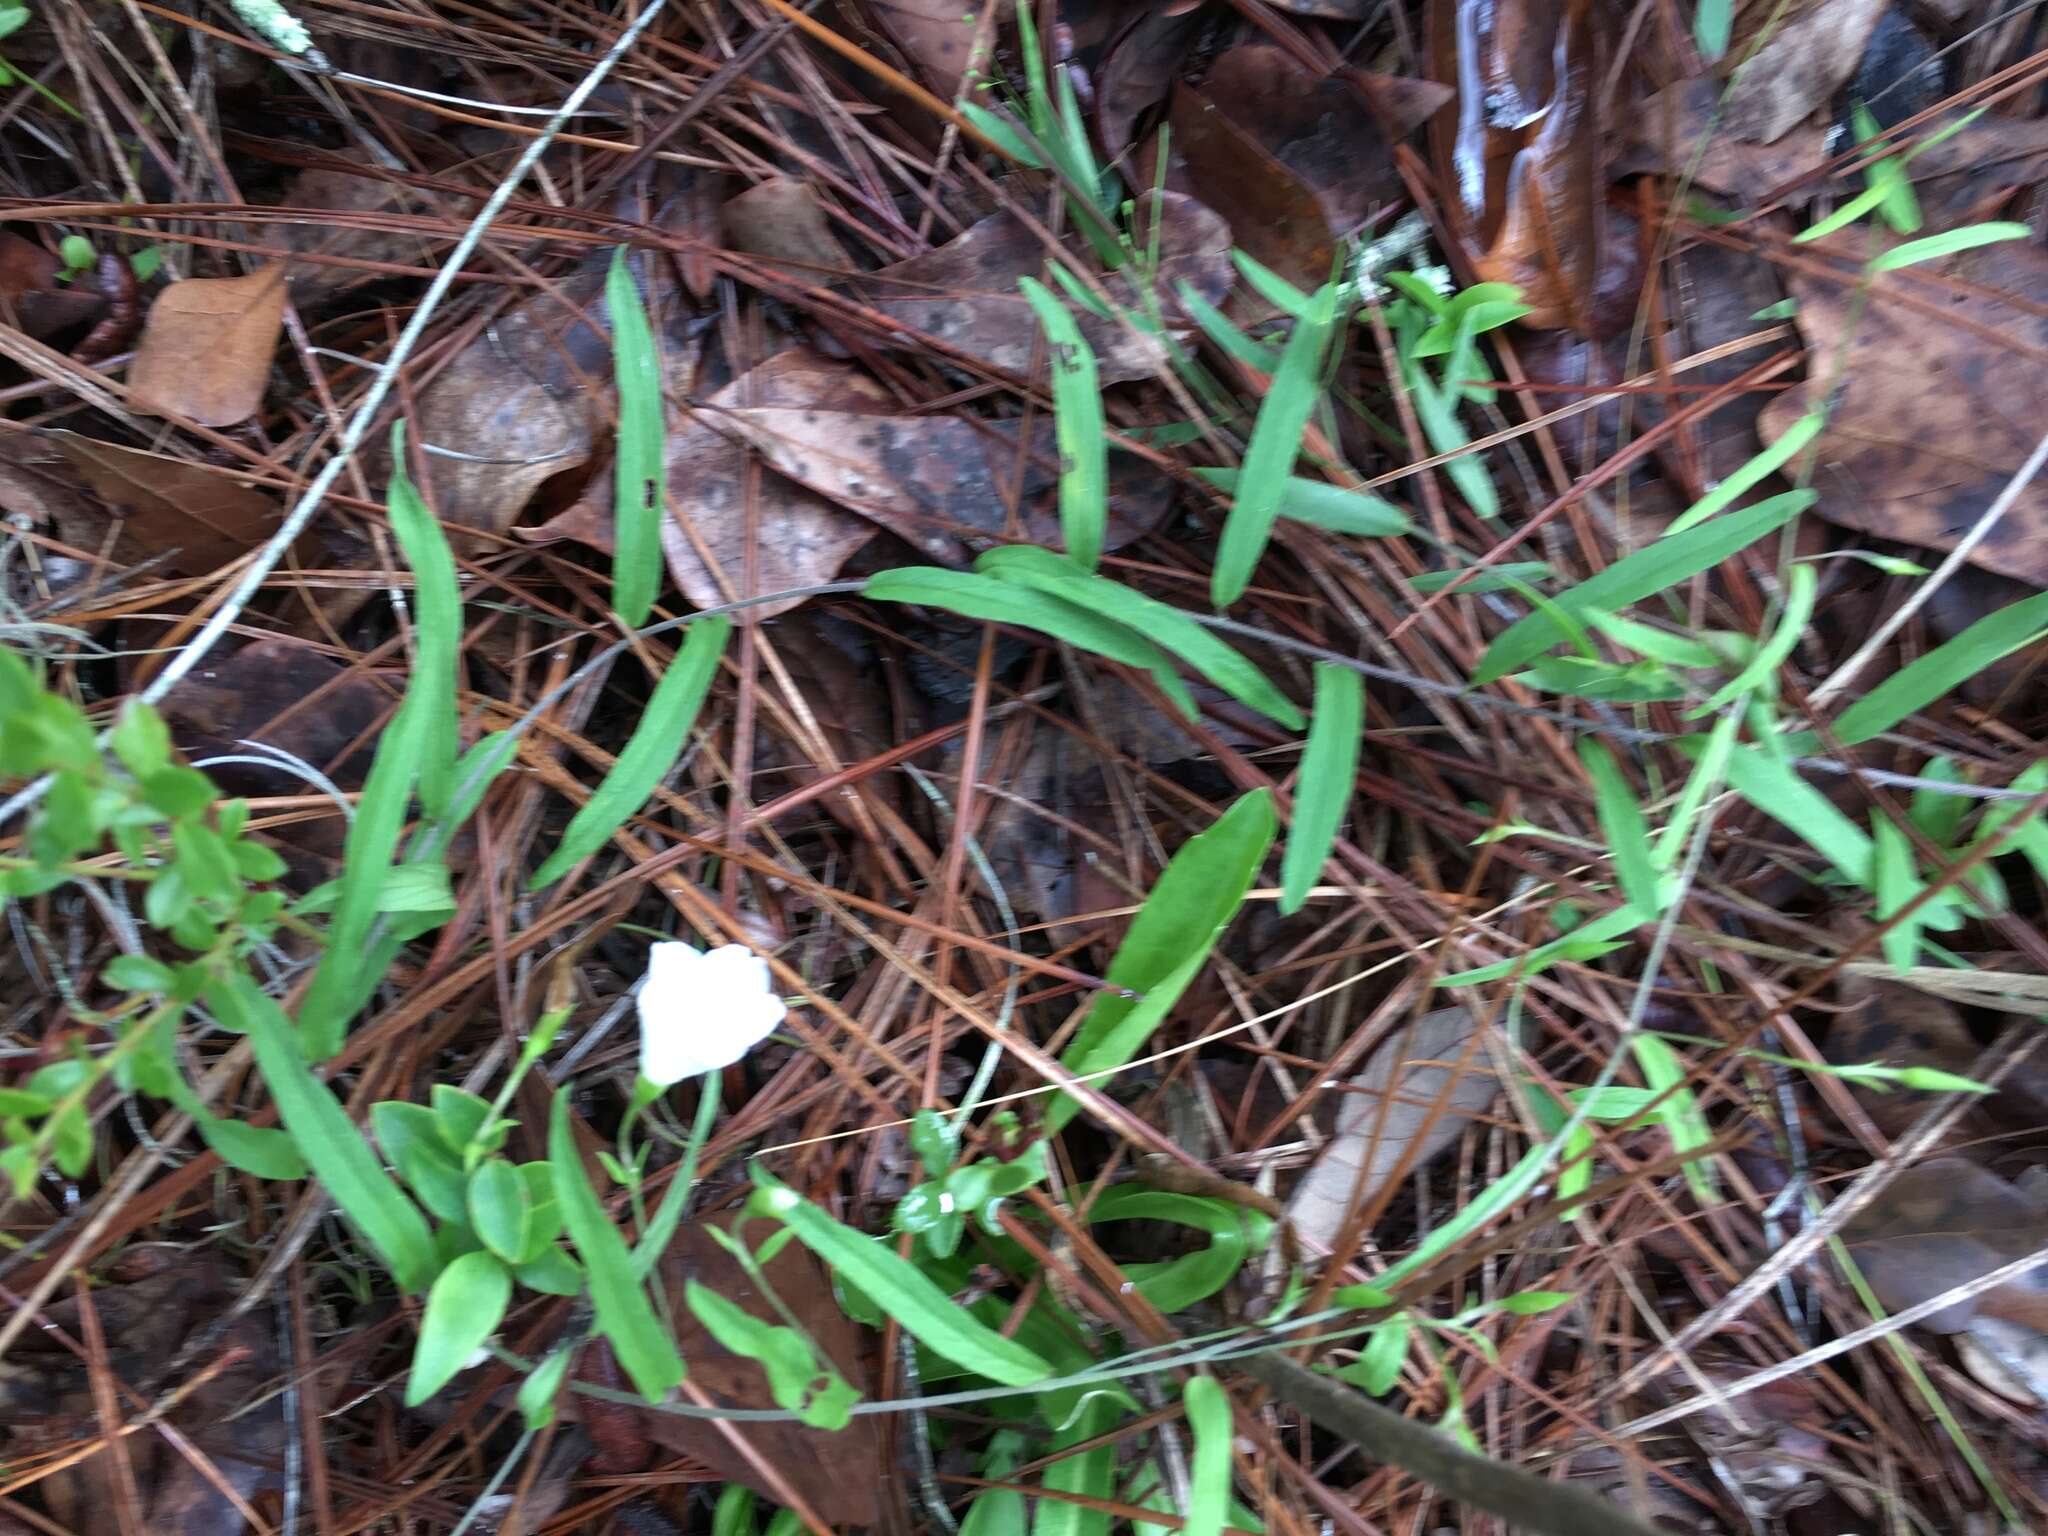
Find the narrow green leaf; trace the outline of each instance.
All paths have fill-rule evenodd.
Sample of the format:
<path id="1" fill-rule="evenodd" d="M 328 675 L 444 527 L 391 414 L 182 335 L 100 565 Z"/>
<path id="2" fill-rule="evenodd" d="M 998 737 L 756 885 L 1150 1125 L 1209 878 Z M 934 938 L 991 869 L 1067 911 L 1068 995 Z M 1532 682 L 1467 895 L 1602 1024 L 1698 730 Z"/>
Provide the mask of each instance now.
<path id="1" fill-rule="evenodd" d="M 2048 592 L 2012 604 L 1977 621 L 1948 641 L 1898 670 L 1844 711 L 1834 724 L 1834 732 L 1843 745 L 1855 745 L 1877 736 L 1948 692 L 2006 655 L 2030 645 L 2048 631 Z"/>
<path id="2" fill-rule="evenodd" d="M 1858 886 L 1870 889 L 1872 878 L 1872 845 L 1869 836 L 1824 795 L 1805 782 L 1785 760 L 1761 746 L 1741 746 L 1730 753 L 1725 764 L 1730 786 L 1744 799 L 1812 846 L 1840 873 Z"/>
<path id="3" fill-rule="evenodd" d="M 556 850 L 528 882 L 529 891 L 544 888 L 601 847 L 626 820 L 640 810 L 680 754 L 713 679 L 732 624 L 728 618 L 720 614 L 695 623 L 652 694 L 641 719 L 604 781 L 572 818 Z"/>
<path id="4" fill-rule="evenodd" d="M 1661 1036 L 1638 1030 L 1629 1036 L 1633 1054 L 1648 1086 L 1660 1098 L 1653 1113 L 1666 1130 L 1676 1151 L 1682 1154 L 1700 1151 L 1711 1143 L 1711 1132 L 1687 1081 L 1684 1063 Z M 1683 1164 L 1684 1175 L 1695 1196 L 1704 1203 L 1715 1198 L 1716 1190 L 1708 1165 L 1694 1157 Z"/>
<path id="5" fill-rule="evenodd" d="M 1439 977 L 1434 984 L 1441 987 L 1470 986 L 1512 975 L 1531 978 L 1558 961 L 1588 959 L 1620 947 L 1620 936 L 1656 919 L 1657 914 L 1641 911 L 1630 905 L 1625 905 L 1595 918 L 1572 931 L 1525 954 L 1465 972 Z"/>
<path id="6" fill-rule="evenodd" d="M 1226 608 L 1245 592 L 1268 542 L 1311 415 L 1321 392 L 1321 371 L 1336 313 L 1336 288 L 1327 285 L 1312 298 L 1284 348 L 1253 427 L 1245 453 L 1237 493 L 1223 529 L 1212 574 L 1212 598 L 1217 608 Z"/>
<path id="7" fill-rule="evenodd" d="M 606 280 L 606 300 L 613 331 L 615 377 L 619 400 L 619 425 L 614 458 L 615 490 L 615 548 L 613 562 L 613 605 L 628 629 L 645 624 L 664 568 L 659 529 L 665 512 L 665 416 L 659 360 L 645 307 L 629 266 L 627 248 L 615 247 Z"/>
<path id="8" fill-rule="evenodd" d="M 1585 622 L 1625 647 L 1666 665 L 1683 669 L 1718 667 L 1724 659 L 1721 653 L 1702 642 L 1613 614 L 1592 610 L 1583 615 Z M 1554 615 L 1569 634 L 1571 616 Z M 1533 603 L 1536 595 L 1530 594 Z"/>
<path id="9" fill-rule="evenodd" d="M 1456 392 L 1447 386 L 1438 386 L 1420 362 L 1404 362 L 1403 375 L 1415 414 L 1432 448 L 1439 454 L 1454 454 L 1467 447 L 1471 440 L 1455 409 Z M 1482 457 L 1472 454 L 1461 454 L 1442 465 L 1445 474 L 1476 514 L 1491 521 L 1500 515 L 1499 497 Z"/>
<path id="10" fill-rule="evenodd" d="M 1817 593 L 1817 579 L 1812 565 L 1794 564 L 1787 576 L 1785 609 L 1774 632 L 1743 669 L 1705 703 L 1689 713 L 1687 718 L 1700 718 L 1732 703 L 1742 694 L 1767 686 L 1799 641 L 1814 610 Z"/>
<path id="11" fill-rule="evenodd" d="M 1545 561 L 1503 563 L 1483 569 L 1458 586 L 1459 595 L 1476 595 L 1507 590 L 1517 590 L 1523 585 L 1555 578 L 1556 573 Z M 1464 573 L 1461 569 L 1424 572 L 1408 579 L 1408 585 L 1417 592 L 1433 593 L 1448 587 Z"/>
<path id="12" fill-rule="evenodd" d="M 1372 1397 L 1384 1396 L 1398 1382 L 1407 1354 L 1411 1324 L 1406 1314 L 1398 1314 L 1372 1326 L 1356 1361 L 1336 1373 L 1339 1377 Z"/>
<path id="13" fill-rule="evenodd" d="M 415 1407 L 432 1397 L 462 1369 L 502 1321 L 511 1297 L 511 1277 L 501 1263 L 488 1252 L 476 1251 L 454 1259 L 434 1281 L 428 1295 L 405 1395 L 405 1406 Z"/>
<path id="14" fill-rule="evenodd" d="M 1246 657 L 1181 611 L 1111 579 L 1085 573 L 1073 562 L 1038 546 L 1016 545 L 987 550 L 977 561 L 977 570 L 1002 580 L 1029 587 L 1103 616 L 1175 655 L 1222 690 L 1290 730 L 1298 730 L 1306 723 L 1300 710 Z"/>
<path id="15" fill-rule="evenodd" d="M 972 618 L 1027 627 L 1118 662 L 1150 671 L 1188 719 L 1198 718 L 1199 710 L 1166 653 L 1143 636 L 1095 612 L 1034 589 L 984 575 L 932 567 L 904 567 L 877 573 L 862 590 L 871 599 L 936 607 Z"/>
<path id="16" fill-rule="evenodd" d="M 528 1376 L 517 1391 L 516 1402 L 528 1430 L 533 1431 L 545 1428 L 555 1418 L 555 1402 L 573 1359 L 574 1351 L 565 1347 L 551 1355 Z"/>
<path id="17" fill-rule="evenodd" d="M 244 1032 L 284 1125 L 317 1178 L 391 1272 L 402 1291 L 415 1292 L 427 1284 L 435 1269 L 434 1245 L 425 1218 L 386 1173 L 365 1139 L 333 1094 L 308 1068 L 282 1011 L 245 972 L 211 982 L 205 992 L 210 1007 L 227 1027 Z"/>
<path id="18" fill-rule="evenodd" d="M 1733 0 L 1698 0 L 1694 17 L 1694 40 L 1703 59 L 1710 64 L 1719 61 L 1727 52 L 1732 34 Z"/>
<path id="19" fill-rule="evenodd" d="M 1184 1405 L 1193 1444 L 1183 1536 L 1221 1536 L 1228 1514 L 1232 1481 L 1232 1448 L 1234 1434 L 1230 1402 L 1224 1388 L 1211 1376 L 1199 1375 L 1189 1380 L 1184 1391 Z"/>
<path id="20" fill-rule="evenodd" d="M 1230 250 L 1230 258 L 1250 287 L 1276 308 L 1298 320 L 1305 319 L 1313 312 L 1315 297 L 1304 292 L 1240 248 Z"/>
<path id="21" fill-rule="evenodd" d="M 1015 122 L 975 103 L 963 101 L 957 107 L 973 126 L 1002 153 L 1020 166 L 1033 169 L 1046 169 L 1044 161 L 1019 132 Z"/>
<path id="22" fill-rule="evenodd" d="M 1732 472 L 1713 489 L 1672 521 L 1662 536 L 1667 539 L 1684 532 L 1724 510 L 1767 477 L 1786 464 L 1820 433 L 1827 423 L 1827 413 L 1817 410 L 1803 415 L 1777 439 Z"/>
<path id="23" fill-rule="evenodd" d="M 1710 795 L 1718 791 L 1723 781 L 1727 759 L 1731 755 L 1742 716 L 1731 711 L 1721 718 L 1707 737 L 1694 768 L 1653 848 L 1653 860 L 1658 869 L 1669 870 L 1675 868 L 1681 856 L 1692 822 Z"/>
<path id="24" fill-rule="evenodd" d="M 832 1270 L 881 1307 L 928 1349 L 957 1365 L 1004 1385 L 1023 1386 L 1047 1379 L 1053 1370 L 1040 1356 L 980 1323 L 914 1266 L 886 1245 L 846 1227 L 773 1177 L 756 1161 L 749 1166 L 757 1189 L 748 1209 L 781 1221 Z"/>
<path id="25" fill-rule="evenodd" d="M 1594 787 L 1598 820 L 1614 865 L 1617 880 L 1630 905 L 1650 913 L 1661 910 L 1660 881 L 1651 857 L 1648 825 L 1632 788 L 1604 744 L 1590 737 L 1581 740 L 1580 755 Z"/>
<path id="26" fill-rule="evenodd" d="M 1100 1074 L 1120 1068 L 1136 1054 L 1200 969 L 1256 877 L 1278 827 L 1271 792 L 1261 789 L 1242 796 L 1209 829 L 1189 839 L 1173 856 L 1135 918 L 1107 973 L 1108 990 L 1098 993 L 1081 1026 L 1060 1059 L 1074 1075 Z M 1046 1108 L 1047 1133 L 1056 1135 L 1079 1109 L 1079 1102 L 1061 1093 Z"/>
<path id="27" fill-rule="evenodd" d="M 1414 523 L 1404 508 L 1373 495 L 1298 476 L 1289 476 L 1284 485 L 1277 510 L 1281 517 L 1334 532 L 1363 537 L 1389 537 L 1410 533 Z M 1234 493 L 1240 481 L 1240 471 L 1227 468 L 1197 468 L 1192 473 L 1225 493 Z"/>
<path id="28" fill-rule="evenodd" d="M 1210 1244 L 1173 1260 L 1157 1263 L 1128 1261 L 1121 1267 L 1137 1292 L 1164 1314 L 1183 1312 L 1223 1290 L 1251 1258 L 1265 1251 L 1273 1222 L 1262 1213 L 1221 1200 L 1121 1184 L 1102 1191 L 1089 1207 L 1089 1221 L 1146 1220 L 1169 1222 L 1208 1234 Z"/>
<path id="29" fill-rule="evenodd" d="M 1191 284 L 1184 281 L 1179 286 L 1179 299 L 1187 314 L 1218 349 L 1262 373 L 1270 375 L 1278 369 L 1280 350 L 1251 338 L 1197 291 Z"/>
<path id="30" fill-rule="evenodd" d="M 1281 914 L 1290 915 L 1302 907 L 1333 847 L 1351 799 L 1363 732 L 1363 692 L 1361 676 L 1350 669 L 1325 662 L 1315 665 L 1315 694 L 1312 718 L 1300 770 L 1282 865 Z"/>
<path id="31" fill-rule="evenodd" d="M 1091 573 L 1100 561 L 1107 518 L 1107 439 L 1094 354 L 1070 312 L 1041 284 L 1027 275 L 1019 283 L 1046 336 L 1050 354 L 1057 444 L 1061 459 L 1059 503 L 1062 534 L 1069 559 Z"/>
<path id="32" fill-rule="evenodd" d="M 583 1259 L 598 1330 L 610 1341 L 622 1368 L 648 1402 L 658 1402 L 684 1379 L 686 1372 L 669 1333 L 662 1325 L 634 1271 L 629 1249 L 587 1180 L 569 1122 L 567 1094 L 555 1094 L 549 1129 L 549 1158 L 557 1199 L 570 1238 Z"/>
<path id="33" fill-rule="evenodd" d="M 1870 187 L 1843 204 L 1832 214 L 1794 236 L 1794 243 L 1808 243 L 1822 238 L 1855 222 L 1882 205 L 1886 197 L 1887 189 L 1880 185 Z"/>
<path id="34" fill-rule="evenodd" d="M 1915 873 L 1912 849 L 1904 833 L 1882 813 L 1873 816 L 1872 829 L 1874 848 L 1873 870 L 1876 899 L 1875 917 L 1881 922 L 1889 920 L 1919 894 L 1922 884 Z M 1919 914 L 1896 923 L 1882 936 L 1881 945 L 1887 961 L 1899 972 L 1908 971 L 1918 962 L 1921 926 L 1927 907 Z"/>
<path id="35" fill-rule="evenodd" d="M 1817 499 L 1811 490 L 1787 492 L 1640 549 L 1557 597 L 1558 606 L 1575 615 L 1594 609 L 1611 613 L 1705 571 L 1792 520 Z M 1475 684 L 1494 681 L 1544 652 L 1563 637 L 1554 619 L 1538 612 L 1519 620 L 1493 642 L 1474 674 Z"/>
<path id="36" fill-rule="evenodd" d="M 1079 1453 L 1065 1454 L 1071 1447 L 1102 1439 L 1117 1425 L 1122 1413 L 1117 1404 L 1102 1396 L 1091 1397 L 1067 1427 L 1054 1439 L 1052 1453 L 1058 1457 L 1043 1473 L 1043 1485 L 1048 1492 L 1070 1494 L 1106 1503 L 1115 1499 L 1116 1486 L 1117 1445 L 1112 1440 Z M 1109 1536 L 1111 1517 L 1105 1509 L 1064 1499 L 1040 1498 L 1033 1520 L 1030 1536 Z"/>
<path id="37" fill-rule="evenodd" d="M 510 729 L 483 734 L 458 761 L 455 774 L 455 793 L 443 823 L 451 829 L 465 823 L 478 807 L 493 781 L 517 756 L 518 736 Z"/>
<path id="38" fill-rule="evenodd" d="M 1874 258 L 1868 265 L 1873 272 L 1886 272 L 1993 243 L 2030 238 L 2033 232 L 2028 224 L 2015 222 L 1990 222 L 1965 227 L 1901 244 Z"/>
<path id="39" fill-rule="evenodd" d="M 461 594 L 455 563 L 442 529 L 414 487 L 405 468 L 405 422 L 393 423 L 391 444 L 392 470 L 387 492 L 388 517 L 414 578 L 415 657 L 406 706 L 420 712 L 422 741 L 419 777 L 420 800 L 428 815 L 446 817 L 452 800 L 459 729 L 457 693 L 463 623 Z"/>

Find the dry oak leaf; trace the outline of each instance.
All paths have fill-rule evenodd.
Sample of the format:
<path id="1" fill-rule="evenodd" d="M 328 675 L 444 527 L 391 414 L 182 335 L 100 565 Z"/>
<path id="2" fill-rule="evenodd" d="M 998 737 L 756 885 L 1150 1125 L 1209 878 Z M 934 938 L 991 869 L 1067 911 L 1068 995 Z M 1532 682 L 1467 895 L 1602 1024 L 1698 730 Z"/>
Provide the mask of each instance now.
<path id="1" fill-rule="evenodd" d="M 1487 1109 L 1498 1091 L 1498 1082 L 1476 1037 L 1476 1022 L 1462 1006 L 1427 1013 L 1394 1031 L 1375 1051 L 1366 1068 L 1351 1079 L 1331 1138 L 1289 1199 L 1288 1215 L 1301 1239 L 1327 1251 L 1353 1211 L 1373 1206 L 1398 1168 L 1410 1173 L 1456 1142 L 1469 1119 Z"/>
<path id="2" fill-rule="evenodd" d="M 775 175 L 730 199 L 723 208 L 724 223 L 731 248 L 762 258 L 833 271 L 813 279 L 828 284 L 841 281 L 854 264 L 832 229 L 816 192 L 809 182 Z"/>
<path id="3" fill-rule="evenodd" d="M 1938 550 L 1951 549 L 1995 500 L 2027 457 L 2040 434 L 2039 404 L 2048 397 L 2048 316 L 2001 301 L 1998 293 L 2033 297 L 2048 291 L 2048 253 L 2030 242 L 2012 241 L 1962 253 L 1947 262 L 1880 276 L 1859 320 L 1853 278 L 1788 274 L 1814 379 L 1841 381 L 1840 397 L 1818 442 L 1820 516 L 1878 537 Z M 2039 586 L 2048 585 L 2048 480 L 2036 477 L 1968 558 L 1987 569 Z M 1776 397 L 1760 417 L 1767 440 L 1782 435 L 1826 386 L 1809 382 Z M 1936 272 L 1972 285 L 1943 288 L 1925 279 Z"/>
<path id="4" fill-rule="evenodd" d="M 1729 67 L 1742 63 L 1731 83 L 1724 106 L 1723 131 L 1772 144 L 1832 97 L 1854 72 L 1889 0 L 1812 0 L 1782 20 L 1776 7 L 1752 6 L 1744 12 L 1745 31 L 1770 21 L 1771 37 L 1751 56 L 1747 38 L 1738 36 L 1725 59 Z"/>
<path id="5" fill-rule="evenodd" d="M 1015 375 L 1024 375 L 1044 347 L 1017 282 L 1022 276 L 1042 277 L 1046 253 L 1038 236 L 1008 212 L 978 220 L 966 232 L 938 248 L 868 274 L 862 285 L 874 310 L 963 354 Z M 1193 328 L 1174 299 L 1184 281 L 1210 303 L 1218 303 L 1235 281 L 1229 255 L 1233 229 L 1213 211 L 1188 196 L 1146 193 L 1136 203 L 1141 241 L 1150 238 L 1149 220 L 1158 217 L 1159 292 L 1169 326 L 1182 335 Z M 1082 311 L 1074 314 L 1080 331 L 1096 355 L 1099 382 L 1105 384 L 1154 375 L 1167 364 L 1163 344 L 1130 326 Z M 1123 278 L 1110 280 L 1111 293 L 1128 306 L 1137 302 Z M 924 344 L 915 337 L 883 338 L 881 343 L 918 351 Z"/>
<path id="6" fill-rule="evenodd" d="M 872 0 L 870 11 L 908 57 L 919 67 L 935 94 L 950 102 L 960 95 L 968 68 L 977 67 L 985 76 L 991 65 L 986 50 L 978 61 L 973 56 L 973 43 L 982 18 L 982 7 L 967 0 Z M 1013 0 L 983 0 L 984 4 L 996 4 L 999 13 L 994 22 L 1001 24 L 1013 8 Z"/>
<path id="7" fill-rule="evenodd" d="M 1931 1158 L 1899 1173 L 1870 1206 L 1851 1219 L 1842 1236 L 1875 1295 L 1891 1312 L 1917 1305 L 2008 1263 L 2048 1248 L 2048 1206 L 2036 1191 L 2010 1183 L 1968 1159 L 1953 1155 Z M 1944 1334 L 1963 1332 L 1981 1315 L 2041 1332 L 2048 1328 L 2048 1265 L 2042 1265 L 1979 1295 L 1947 1306 L 1920 1320 L 1920 1326 Z"/>
<path id="8" fill-rule="evenodd" d="M 228 427 L 249 419 L 260 406 L 281 331 L 285 291 L 285 264 L 276 263 L 243 277 L 222 279 L 191 278 L 167 286 L 151 305 L 128 379 L 130 406 L 140 413 L 182 417 L 208 427 Z"/>

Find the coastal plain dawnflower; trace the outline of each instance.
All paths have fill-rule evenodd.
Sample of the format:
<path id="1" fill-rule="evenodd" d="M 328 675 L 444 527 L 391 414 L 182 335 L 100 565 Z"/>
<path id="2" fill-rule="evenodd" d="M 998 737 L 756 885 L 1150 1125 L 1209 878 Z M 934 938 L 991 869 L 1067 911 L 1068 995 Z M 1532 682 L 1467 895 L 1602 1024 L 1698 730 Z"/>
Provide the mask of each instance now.
<path id="1" fill-rule="evenodd" d="M 732 1065 L 760 1043 L 786 1017 L 786 1004 L 774 990 L 768 964 L 741 945 L 724 945 L 705 952 L 681 942 L 664 940 L 650 947 L 647 972 L 637 999 L 641 1038 L 640 1074 L 647 1082 L 664 1087 Z"/>

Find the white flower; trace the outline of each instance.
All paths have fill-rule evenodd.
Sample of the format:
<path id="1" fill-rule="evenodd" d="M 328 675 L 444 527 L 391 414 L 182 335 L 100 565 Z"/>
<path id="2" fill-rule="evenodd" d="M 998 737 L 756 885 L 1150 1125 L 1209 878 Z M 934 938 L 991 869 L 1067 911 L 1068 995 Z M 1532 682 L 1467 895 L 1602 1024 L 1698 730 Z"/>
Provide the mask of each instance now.
<path id="1" fill-rule="evenodd" d="M 724 945 L 705 953 L 679 941 L 654 943 L 637 1001 L 641 1033 L 640 1075 L 663 1087 L 734 1064 L 760 1042 L 786 1017 L 786 1005 L 773 990 L 768 964 L 741 945 Z"/>

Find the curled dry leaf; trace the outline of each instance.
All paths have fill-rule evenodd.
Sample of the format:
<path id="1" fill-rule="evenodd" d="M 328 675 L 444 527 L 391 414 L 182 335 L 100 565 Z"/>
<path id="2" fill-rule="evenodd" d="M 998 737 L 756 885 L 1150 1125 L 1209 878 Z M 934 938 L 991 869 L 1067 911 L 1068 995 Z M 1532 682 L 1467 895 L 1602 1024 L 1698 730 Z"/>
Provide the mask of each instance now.
<path id="1" fill-rule="evenodd" d="M 1769 22 L 1770 38 L 1744 63 L 1728 88 L 1723 129 L 1744 138 L 1772 144 L 1831 98 L 1855 70 L 1889 0 L 1807 0 L 1782 13 L 1778 7 L 1749 7 L 1743 12 L 1746 34 Z M 1748 56 L 1748 38 L 1740 35 L 1726 57 L 1730 66 Z"/>
<path id="2" fill-rule="evenodd" d="M 1785 432 L 1829 387 L 1840 387 L 1827 427 L 1817 441 L 1821 516 L 1872 535 L 1934 549 L 1948 550 L 1973 526 L 2025 460 L 2040 430 L 2036 406 L 2048 393 L 2048 317 L 1997 295 L 2034 296 L 2048 290 L 2048 253 L 2030 242 L 2012 241 L 1968 251 L 1943 262 L 1880 277 L 1859 319 L 1852 274 L 1819 276 L 1796 271 L 1788 276 L 1809 354 L 1809 382 L 1776 397 L 1760 418 L 1771 439 Z M 1968 558 L 1986 568 L 2039 586 L 2048 584 L 2048 482 L 2036 477 Z M 1961 280 L 1952 286 L 1928 281 L 1934 275 Z"/>
<path id="3" fill-rule="evenodd" d="M 1002 371 L 1020 375 L 1028 373 L 1035 350 L 1044 351 L 1017 279 L 1042 274 L 1046 252 L 1038 237 L 1021 221 L 1005 212 L 982 219 L 946 245 L 868 274 L 863 283 L 873 309 L 908 328 Z M 1158 217 L 1159 293 L 1169 324 L 1184 333 L 1193 327 L 1183 321 L 1174 297 L 1184 281 L 1211 303 L 1219 302 L 1235 280 L 1228 256 L 1232 229 L 1212 210 L 1187 196 L 1146 193 L 1137 200 L 1137 217 L 1143 225 Z M 1079 330 L 1096 354 L 1099 381 L 1105 384 L 1153 375 L 1166 363 L 1165 350 L 1157 340 L 1119 322 L 1077 311 Z M 1111 280 L 1112 292 L 1129 305 L 1137 302 L 1118 278 Z M 915 351 L 921 343 L 905 337 L 899 345 Z"/>
<path id="4" fill-rule="evenodd" d="M 151 306 L 129 375 L 129 405 L 139 412 L 182 417 L 209 427 L 228 427 L 249 419 L 260 406 L 282 328 L 286 266 L 280 261 L 243 277 L 222 279 L 190 278 L 162 289 Z"/>
<path id="5" fill-rule="evenodd" d="M 1112 46 L 1096 78 L 1096 115 L 1102 141 L 1113 158 L 1133 149 L 1137 122 L 1146 111 L 1166 97 L 1202 21 L 1191 9 L 1176 14 L 1170 7 L 1144 12 Z"/>
<path id="6" fill-rule="evenodd" d="M 1327 1251 L 1353 1211 L 1375 1203 L 1399 1167 L 1411 1172 L 1454 1144 L 1469 1118 L 1487 1109 L 1499 1088 L 1476 1034 L 1477 1026 L 1466 1008 L 1452 1007 L 1425 1014 L 1391 1033 L 1347 1086 L 1332 1137 L 1290 1198 L 1287 1212 L 1302 1239 Z"/>

